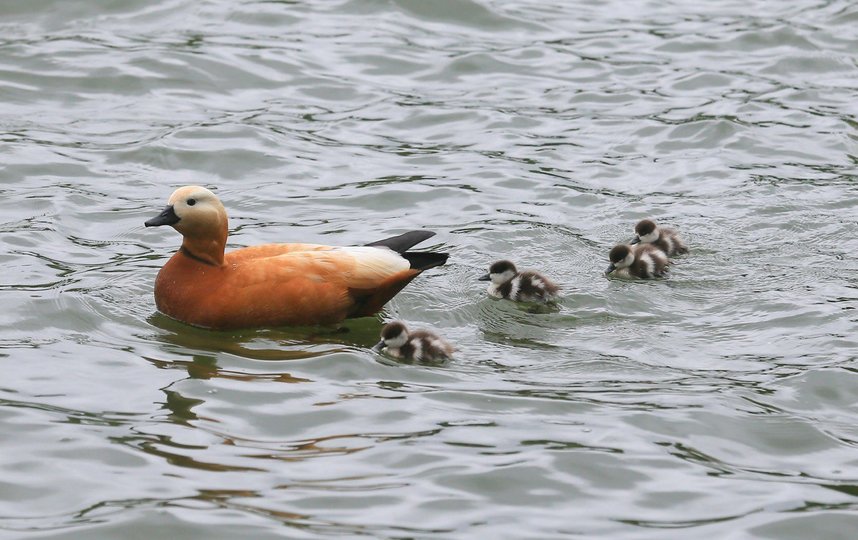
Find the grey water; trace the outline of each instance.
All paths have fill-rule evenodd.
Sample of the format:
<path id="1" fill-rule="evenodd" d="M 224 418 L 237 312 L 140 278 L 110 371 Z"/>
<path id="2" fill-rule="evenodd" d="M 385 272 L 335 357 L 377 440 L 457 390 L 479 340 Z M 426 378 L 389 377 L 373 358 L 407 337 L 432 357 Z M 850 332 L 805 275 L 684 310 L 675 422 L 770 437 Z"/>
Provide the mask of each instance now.
<path id="1" fill-rule="evenodd" d="M 848 0 L 645 1 L 525 0 L 320 0 L 308 1 L 146 0 L 35 0 L 0 4 L 0 538 L 81 539 L 387 538 L 854 539 L 858 528 L 858 63 L 858 5 Z M 231 215 L 230 247 L 294 241 L 350 246 L 421 227 L 438 232 L 424 247 L 451 253 L 449 264 L 421 275 L 375 317 L 349 321 L 341 327 L 213 332 L 187 326 L 156 313 L 152 292 L 156 272 L 180 244 L 177 232 L 141 226 L 161 209 L 173 189 L 189 183 L 215 189 Z M 643 216 L 680 229 L 692 248 L 664 280 L 632 282 L 606 279 L 607 253 Z M 489 299 L 478 277 L 499 257 L 541 270 L 563 286 L 564 297 L 553 311 Z M 437 331 L 458 346 L 457 359 L 443 366 L 404 365 L 370 351 L 384 321 L 396 318 Z"/>

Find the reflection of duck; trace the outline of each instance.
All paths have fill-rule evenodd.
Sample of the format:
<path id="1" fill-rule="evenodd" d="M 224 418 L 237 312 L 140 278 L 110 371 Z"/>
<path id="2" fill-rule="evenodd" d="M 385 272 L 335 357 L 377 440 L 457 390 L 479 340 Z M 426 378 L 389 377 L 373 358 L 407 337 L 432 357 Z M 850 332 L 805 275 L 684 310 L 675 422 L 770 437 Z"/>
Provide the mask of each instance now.
<path id="1" fill-rule="evenodd" d="M 664 252 L 653 245 L 647 244 L 632 245 L 622 244 L 614 247 L 609 253 L 610 265 L 606 271 L 608 275 L 612 274 L 617 277 L 631 278 L 629 277 L 646 278 L 660 277 L 667 271 L 668 259 Z"/>
<path id="2" fill-rule="evenodd" d="M 199 378 L 219 377 L 225 368 L 218 364 L 231 365 L 231 360 L 224 358 L 224 354 L 243 359 L 258 361 L 276 363 L 284 361 L 310 359 L 338 353 L 351 354 L 357 349 L 364 349 L 377 342 L 379 323 L 375 318 L 354 319 L 336 326 L 282 327 L 263 330 L 239 330 L 214 332 L 206 329 L 190 327 L 157 311 L 145 319 L 152 326 L 161 330 L 157 336 L 157 341 L 165 345 L 161 352 L 143 357 L 160 368 L 187 368 L 192 376 L 210 374 Z M 282 366 L 270 373 L 253 371 L 249 378 L 276 373 Z"/>
<path id="3" fill-rule="evenodd" d="M 648 219 L 643 219 L 635 227 L 636 238 L 631 241 L 631 244 L 650 244 L 662 250 L 667 256 L 671 256 L 688 253 L 688 249 L 676 230 L 669 228 L 657 226 L 655 222 Z"/>
<path id="4" fill-rule="evenodd" d="M 559 295 L 559 286 L 538 272 L 527 270 L 519 272 L 513 263 L 507 260 L 501 260 L 492 264 L 489 269 L 489 273 L 478 279 L 482 281 L 492 281 L 487 290 L 491 296 L 524 302 L 551 302 L 557 299 Z"/>
<path id="5" fill-rule="evenodd" d="M 187 186 L 175 190 L 162 214 L 145 222 L 146 226 L 171 225 L 183 235 L 182 246 L 160 271 L 155 284 L 156 305 L 160 311 L 180 321 L 200 327 L 219 329 L 335 323 L 347 318 L 372 315 L 422 271 L 446 263 L 446 253 L 408 252 L 408 249 L 434 235 L 431 231 L 413 231 L 363 246 L 339 247 L 310 244 L 268 244 L 244 248 L 224 253 L 228 232 L 226 211 L 217 197 L 207 189 L 197 186 Z"/>
<path id="6" fill-rule="evenodd" d="M 383 349 L 391 356 L 408 361 L 421 362 L 436 362 L 450 360 L 455 348 L 439 336 L 427 330 L 421 329 L 410 331 L 401 321 L 394 321 L 385 325 L 381 332 L 381 339 L 373 349 L 379 350 Z"/>

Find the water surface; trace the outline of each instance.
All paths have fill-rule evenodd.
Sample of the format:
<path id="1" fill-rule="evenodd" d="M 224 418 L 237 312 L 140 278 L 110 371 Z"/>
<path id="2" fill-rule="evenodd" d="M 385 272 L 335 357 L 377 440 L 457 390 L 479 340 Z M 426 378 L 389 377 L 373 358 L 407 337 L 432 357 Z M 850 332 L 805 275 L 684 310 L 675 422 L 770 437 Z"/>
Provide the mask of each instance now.
<path id="1" fill-rule="evenodd" d="M 858 8 L 846 0 L 632 2 L 443 0 L 259 1 L 43 0 L 0 4 L 0 251 L 4 308 L 0 312 L 0 537 L 57 539 L 172 538 L 705 538 L 852 539 L 858 524 L 858 423 L 856 177 L 858 145 Z M 231 212 L 231 247 L 284 240 L 356 245 L 420 227 L 439 233 L 425 247 L 451 252 L 450 264 L 419 277 L 376 318 L 352 321 L 340 329 L 271 329 L 221 333 L 189 328 L 154 311 L 153 278 L 180 241 L 173 230 L 143 228 L 176 186 L 193 183 L 213 187 Z M 664 281 L 632 283 L 605 279 L 606 254 L 644 216 L 681 228 L 693 249 Z M 566 290 L 557 310 L 543 313 L 488 299 L 476 278 L 501 256 L 546 271 Z M 460 348 L 457 360 L 441 368 L 400 365 L 369 351 L 383 322 L 395 318 L 437 329 Z"/>

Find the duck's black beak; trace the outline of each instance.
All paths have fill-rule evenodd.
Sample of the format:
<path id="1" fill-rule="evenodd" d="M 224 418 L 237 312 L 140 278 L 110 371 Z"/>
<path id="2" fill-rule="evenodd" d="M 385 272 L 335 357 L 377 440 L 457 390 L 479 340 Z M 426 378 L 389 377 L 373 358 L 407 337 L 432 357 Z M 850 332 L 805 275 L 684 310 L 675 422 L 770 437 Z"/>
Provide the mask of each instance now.
<path id="1" fill-rule="evenodd" d="M 168 205 L 158 216 L 148 220 L 143 224 L 147 227 L 166 225 L 172 225 L 178 222 L 180 219 L 176 214 L 172 205 Z"/>
<path id="2" fill-rule="evenodd" d="M 637 236 L 628 243 L 633 244 L 637 244 L 641 242 L 640 238 L 641 237 Z"/>
<path id="3" fill-rule="evenodd" d="M 605 274 L 607 275 L 614 271 L 616 268 L 616 267 L 614 263 L 611 263 L 607 269 L 606 268 Z"/>
<path id="4" fill-rule="evenodd" d="M 480 281 L 490 281 L 491 279 L 490 274 L 487 274 L 483 276 L 477 279 Z"/>
<path id="5" fill-rule="evenodd" d="M 378 343 L 373 346 L 371 350 L 375 352 L 381 352 L 385 344 L 384 340 L 380 340 Z"/>

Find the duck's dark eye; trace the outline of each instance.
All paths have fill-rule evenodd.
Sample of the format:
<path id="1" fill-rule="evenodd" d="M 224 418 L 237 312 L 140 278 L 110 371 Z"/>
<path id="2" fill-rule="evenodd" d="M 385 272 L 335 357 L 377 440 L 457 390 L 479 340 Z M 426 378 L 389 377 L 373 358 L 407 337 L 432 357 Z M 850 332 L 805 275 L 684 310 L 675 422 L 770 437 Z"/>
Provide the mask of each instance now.
<path id="1" fill-rule="evenodd" d="M 196 200 L 192 198 L 187 200 L 187 205 L 189 206 L 193 206 L 196 204 Z"/>

